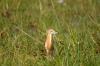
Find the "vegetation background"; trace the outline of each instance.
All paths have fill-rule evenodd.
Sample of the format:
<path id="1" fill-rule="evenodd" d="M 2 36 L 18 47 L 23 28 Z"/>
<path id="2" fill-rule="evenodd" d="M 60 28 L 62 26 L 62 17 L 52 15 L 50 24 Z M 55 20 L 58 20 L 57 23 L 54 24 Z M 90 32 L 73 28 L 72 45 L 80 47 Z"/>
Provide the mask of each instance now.
<path id="1" fill-rule="evenodd" d="M 100 66 L 100 0 L 66 0 L 62 3 L 58 3 L 58 1 L 56 0 L 0 0 L 0 66 Z M 48 29 L 51 28 L 58 32 L 58 33 L 54 39 L 54 44 L 55 52 L 54 59 L 47 59 L 45 55 L 44 43 L 46 38 L 46 30 Z"/>

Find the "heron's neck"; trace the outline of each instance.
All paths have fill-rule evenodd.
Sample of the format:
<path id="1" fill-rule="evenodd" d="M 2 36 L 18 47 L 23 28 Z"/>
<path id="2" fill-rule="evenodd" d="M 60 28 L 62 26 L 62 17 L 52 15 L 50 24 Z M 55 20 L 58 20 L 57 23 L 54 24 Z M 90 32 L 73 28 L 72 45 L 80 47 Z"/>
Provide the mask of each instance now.
<path id="1" fill-rule="evenodd" d="M 48 34 L 47 37 L 47 38 L 51 43 L 52 41 L 52 34 Z"/>

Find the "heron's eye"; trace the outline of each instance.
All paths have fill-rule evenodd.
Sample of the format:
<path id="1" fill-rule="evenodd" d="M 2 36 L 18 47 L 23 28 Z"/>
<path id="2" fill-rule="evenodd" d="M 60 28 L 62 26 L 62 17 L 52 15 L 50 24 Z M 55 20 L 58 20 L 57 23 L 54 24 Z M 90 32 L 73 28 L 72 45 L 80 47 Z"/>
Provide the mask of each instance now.
<path id="1" fill-rule="evenodd" d="M 50 33 L 53 33 L 55 31 L 50 31 Z"/>

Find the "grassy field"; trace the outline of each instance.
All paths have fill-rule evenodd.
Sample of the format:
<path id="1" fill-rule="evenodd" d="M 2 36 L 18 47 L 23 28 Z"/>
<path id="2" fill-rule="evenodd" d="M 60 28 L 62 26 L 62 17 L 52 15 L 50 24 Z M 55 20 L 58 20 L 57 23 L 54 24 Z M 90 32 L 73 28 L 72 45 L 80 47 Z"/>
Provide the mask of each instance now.
<path id="1" fill-rule="evenodd" d="M 100 0 L 65 0 L 64 3 L 58 3 L 57 0 L 0 0 L 0 66 L 100 66 Z M 53 59 L 51 58 L 47 59 L 45 53 L 44 44 L 46 37 L 46 30 L 48 29 L 51 28 L 58 32 L 58 33 L 54 39 L 54 54 Z"/>

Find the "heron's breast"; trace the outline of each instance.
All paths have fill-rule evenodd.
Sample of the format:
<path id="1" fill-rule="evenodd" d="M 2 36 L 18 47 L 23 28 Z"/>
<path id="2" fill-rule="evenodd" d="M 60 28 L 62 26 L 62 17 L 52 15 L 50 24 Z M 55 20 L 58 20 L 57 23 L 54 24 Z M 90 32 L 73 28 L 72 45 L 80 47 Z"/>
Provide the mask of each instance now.
<path id="1" fill-rule="evenodd" d="M 52 46 L 52 42 L 49 40 L 48 39 L 45 43 L 45 47 L 48 49 L 50 49 Z"/>

